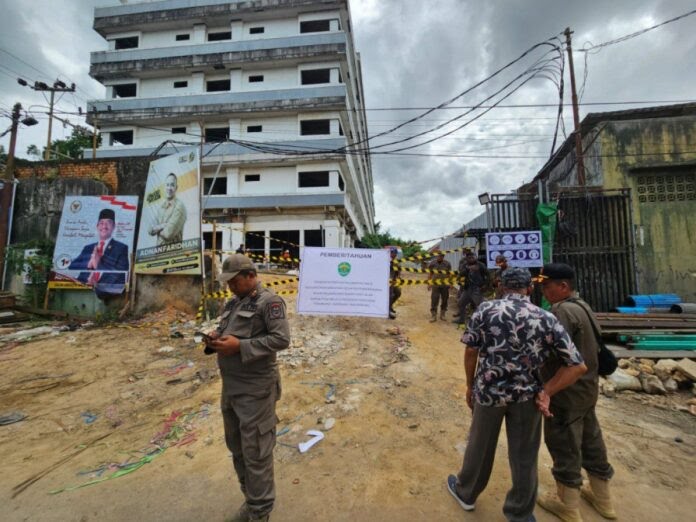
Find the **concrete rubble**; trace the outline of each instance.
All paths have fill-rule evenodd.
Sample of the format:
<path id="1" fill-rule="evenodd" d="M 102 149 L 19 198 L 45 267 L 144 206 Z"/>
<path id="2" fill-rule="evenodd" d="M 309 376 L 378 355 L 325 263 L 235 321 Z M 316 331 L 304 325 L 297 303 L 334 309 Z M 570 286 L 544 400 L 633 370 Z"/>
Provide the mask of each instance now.
<path id="1" fill-rule="evenodd" d="M 681 403 L 681 396 L 679 392 L 691 392 L 696 396 L 696 362 L 686 358 L 679 361 L 671 359 L 663 359 L 656 361 L 649 359 L 628 358 L 619 360 L 619 368 L 610 376 L 600 378 L 600 391 L 605 397 L 612 398 L 618 393 L 625 392 L 631 393 L 640 392 L 651 396 L 664 395 L 672 395 L 679 400 L 676 409 L 696 415 L 696 400 L 692 398 L 685 405 Z"/>

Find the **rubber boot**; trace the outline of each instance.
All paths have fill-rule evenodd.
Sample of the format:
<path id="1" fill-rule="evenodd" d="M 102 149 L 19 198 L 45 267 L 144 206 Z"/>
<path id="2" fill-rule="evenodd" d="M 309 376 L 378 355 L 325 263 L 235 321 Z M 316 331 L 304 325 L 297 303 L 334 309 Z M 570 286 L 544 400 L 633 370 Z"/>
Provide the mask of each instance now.
<path id="1" fill-rule="evenodd" d="M 445 311 L 441 311 L 440 315 L 440 319 L 443 321 L 446 321 L 446 314 L 445 316 L 446 312 Z"/>
<path id="2" fill-rule="evenodd" d="M 248 522 L 250 516 L 250 512 L 248 506 L 246 502 L 244 502 L 233 516 L 230 518 L 225 519 L 225 522 Z"/>
<path id="3" fill-rule="evenodd" d="M 588 474 L 590 484 L 589 488 L 585 487 L 581 488 L 581 494 L 584 499 L 593 506 L 596 511 L 605 518 L 610 519 L 616 519 L 617 515 L 614 509 L 609 489 L 609 481 L 592 475 Z"/>
<path id="4" fill-rule="evenodd" d="M 437 318 L 436 312 L 431 312 L 431 317 L 430 322 L 436 322 Z"/>
<path id="5" fill-rule="evenodd" d="M 564 485 L 556 481 L 557 495 L 549 492 L 537 499 L 537 503 L 546 510 L 552 513 L 565 522 L 582 522 L 582 519 L 579 508 L 580 494 L 581 496 L 580 488 L 572 488 Z"/>

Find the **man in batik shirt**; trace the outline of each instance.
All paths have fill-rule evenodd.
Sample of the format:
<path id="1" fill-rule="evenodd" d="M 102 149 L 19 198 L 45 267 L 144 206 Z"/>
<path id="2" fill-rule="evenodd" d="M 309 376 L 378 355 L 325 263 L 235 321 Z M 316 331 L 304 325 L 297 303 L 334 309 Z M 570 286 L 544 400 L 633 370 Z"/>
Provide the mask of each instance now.
<path id="1" fill-rule="evenodd" d="M 541 414 L 549 415 L 550 396 L 574 383 L 587 369 L 580 354 L 563 327 L 553 315 L 532 304 L 527 296 L 532 292 L 531 273 L 525 268 L 508 268 L 501 277 L 504 294 L 503 298 L 482 303 L 473 315 L 461 340 L 466 345 L 465 364 L 467 383 L 466 400 L 473 413 L 469 438 L 461 470 L 457 476 L 449 475 L 447 482 L 448 489 L 463 509 L 470 511 L 488 483 L 494 460 L 500 428 L 505 418 L 512 486 L 505 499 L 503 511 L 508 521 L 527 522 L 534 520 L 533 512 L 537 491 L 537 459 L 541 436 Z M 561 362 L 561 366 L 552 378 L 542 386 L 538 371 L 553 353 Z"/>

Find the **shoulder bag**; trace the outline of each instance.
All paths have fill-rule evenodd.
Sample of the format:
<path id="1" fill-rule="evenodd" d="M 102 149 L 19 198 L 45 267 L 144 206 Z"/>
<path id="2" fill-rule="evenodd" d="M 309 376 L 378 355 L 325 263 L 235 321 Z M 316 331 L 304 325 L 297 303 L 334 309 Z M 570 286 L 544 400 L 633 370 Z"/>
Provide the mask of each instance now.
<path id="1" fill-rule="evenodd" d="M 599 347 L 598 352 L 598 374 L 605 377 L 614 373 L 618 366 L 618 362 L 612 351 L 608 349 L 602 340 L 598 330 L 588 310 L 575 299 L 569 299 L 568 301 L 577 304 L 585 312 L 592 327 L 596 341 Z"/>

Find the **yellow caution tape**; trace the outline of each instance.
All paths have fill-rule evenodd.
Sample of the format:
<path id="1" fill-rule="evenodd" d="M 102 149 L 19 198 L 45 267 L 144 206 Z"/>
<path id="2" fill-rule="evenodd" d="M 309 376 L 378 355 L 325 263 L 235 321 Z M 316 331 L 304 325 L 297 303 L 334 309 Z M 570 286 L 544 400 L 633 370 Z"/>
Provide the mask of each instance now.
<path id="1" fill-rule="evenodd" d="M 404 267 L 401 267 L 397 269 L 402 272 L 421 273 L 433 274 L 450 275 L 458 275 L 457 271 L 448 270 L 430 269 L 424 269 Z"/>
<path id="2" fill-rule="evenodd" d="M 400 279 L 390 280 L 390 286 L 400 286 L 423 285 L 432 285 L 436 286 L 441 285 L 452 285 L 460 283 L 460 280 L 456 278 L 449 278 L 447 279 L 416 280 L 406 279 Z"/>

